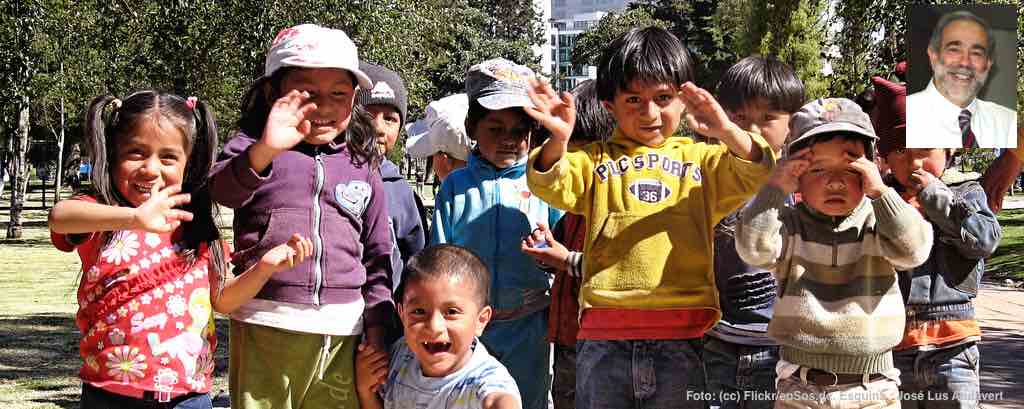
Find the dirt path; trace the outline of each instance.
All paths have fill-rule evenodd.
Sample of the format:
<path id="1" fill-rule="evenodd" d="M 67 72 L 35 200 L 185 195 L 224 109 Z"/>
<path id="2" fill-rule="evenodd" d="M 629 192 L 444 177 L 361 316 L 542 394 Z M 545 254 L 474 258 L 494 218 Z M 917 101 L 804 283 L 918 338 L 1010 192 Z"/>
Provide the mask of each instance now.
<path id="1" fill-rule="evenodd" d="M 989 409 L 1015 409 L 1024 408 L 1024 354 L 1024 291 L 990 283 L 984 283 L 975 301 L 977 316 L 982 327 L 983 339 L 979 347 L 981 358 L 981 380 L 982 408 Z"/>

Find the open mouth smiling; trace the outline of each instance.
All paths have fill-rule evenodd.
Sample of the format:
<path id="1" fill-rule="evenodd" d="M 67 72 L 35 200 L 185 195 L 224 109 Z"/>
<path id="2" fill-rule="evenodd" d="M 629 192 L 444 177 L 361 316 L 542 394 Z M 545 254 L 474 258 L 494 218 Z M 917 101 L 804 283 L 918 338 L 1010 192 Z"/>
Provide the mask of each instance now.
<path id="1" fill-rule="evenodd" d="M 421 342 L 421 344 L 427 352 L 433 354 L 437 354 L 447 352 L 451 349 L 452 344 L 449 342 Z"/>

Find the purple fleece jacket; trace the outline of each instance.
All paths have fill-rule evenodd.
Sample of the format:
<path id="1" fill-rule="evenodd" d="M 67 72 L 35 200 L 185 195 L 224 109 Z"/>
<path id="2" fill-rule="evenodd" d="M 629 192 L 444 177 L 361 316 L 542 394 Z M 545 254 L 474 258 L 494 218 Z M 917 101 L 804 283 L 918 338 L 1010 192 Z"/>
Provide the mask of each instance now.
<path id="1" fill-rule="evenodd" d="M 235 250 L 232 261 L 235 274 L 240 274 L 258 261 L 266 251 L 287 241 L 295 232 L 308 237 L 314 244 L 314 255 L 292 269 L 273 275 L 256 297 L 262 299 L 311 305 L 351 303 L 362 297 L 365 302 L 364 322 L 368 326 L 387 325 L 394 307 L 391 298 L 391 279 L 389 269 L 391 247 L 386 198 L 380 173 L 364 163 L 355 163 L 344 143 L 315 146 L 303 143 L 278 155 L 262 174 L 257 174 L 250 164 L 248 150 L 257 140 L 239 132 L 224 148 L 211 171 L 211 190 L 214 201 L 235 210 L 233 223 Z"/>

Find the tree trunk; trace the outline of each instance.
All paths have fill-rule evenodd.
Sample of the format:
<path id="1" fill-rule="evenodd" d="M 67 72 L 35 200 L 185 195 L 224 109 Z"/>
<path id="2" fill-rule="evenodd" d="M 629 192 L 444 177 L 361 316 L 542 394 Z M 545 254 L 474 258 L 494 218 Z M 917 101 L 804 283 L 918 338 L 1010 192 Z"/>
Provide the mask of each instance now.
<path id="1" fill-rule="evenodd" d="M 28 146 L 29 124 L 29 96 L 21 96 L 17 133 L 13 139 L 13 152 L 12 159 L 13 163 L 12 182 L 13 180 L 10 213 L 10 217 L 6 237 L 10 239 L 22 238 L 22 227 L 21 214 L 27 193 L 28 177 L 26 162 L 26 154 Z"/>
<path id="2" fill-rule="evenodd" d="M 65 139 L 65 114 L 64 97 L 62 94 L 60 105 L 60 124 L 61 128 L 57 143 L 58 159 L 55 174 L 54 205 L 60 200 L 60 195 L 62 186 L 63 172 L 63 154 Z M 63 60 L 61 66 L 62 78 L 63 76 Z"/>

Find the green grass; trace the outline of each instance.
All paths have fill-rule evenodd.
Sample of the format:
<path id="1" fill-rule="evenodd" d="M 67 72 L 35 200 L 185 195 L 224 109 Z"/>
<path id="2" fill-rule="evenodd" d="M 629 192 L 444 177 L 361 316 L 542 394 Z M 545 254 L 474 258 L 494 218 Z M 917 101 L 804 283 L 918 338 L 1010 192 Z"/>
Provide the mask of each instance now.
<path id="1" fill-rule="evenodd" d="M 1024 208 L 1014 210 L 1004 210 L 999 215 L 999 221 L 1002 229 L 1003 235 L 999 248 L 988 261 L 986 275 L 994 279 L 1000 279 L 1010 278 L 1016 280 L 1024 280 Z"/>
<path id="2" fill-rule="evenodd" d="M 80 390 L 77 372 L 81 362 L 78 353 L 78 331 L 74 322 L 76 290 L 80 266 L 76 253 L 63 253 L 52 247 L 45 224 L 46 210 L 34 199 L 28 206 L 35 209 L 27 212 L 29 223 L 22 238 L 17 240 L 0 239 L 0 347 L 0 408 L 8 409 L 39 408 L 77 408 Z M 1004 232 L 1000 248 L 989 261 L 987 277 L 1000 279 L 1007 278 L 1024 279 L 1024 209 L 1003 211 L 999 216 Z M 220 342 L 216 359 L 214 394 L 227 390 L 227 320 L 220 316 L 217 320 L 217 331 Z M 8 203 L 0 200 L 0 226 L 6 221 Z M 230 220 L 229 212 L 225 220 Z"/>
<path id="3" fill-rule="evenodd" d="M 24 237 L 18 241 L 0 239 L 0 308 L 0 408 L 77 408 L 80 391 L 80 382 L 76 376 L 81 363 L 78 353 L 79 332 L 74 321 L 74 314 L 77 308 L 76 295 L 80 264 L 76 253 L 64 253 L 57 250 L 50 244 L 48 230 L 44 227 L 26 227 Z M 227 390 L 227 320 L 223 317 L 217 317 L 217 333 L 221 343 L 218 349 L 213 393 Z"/>

